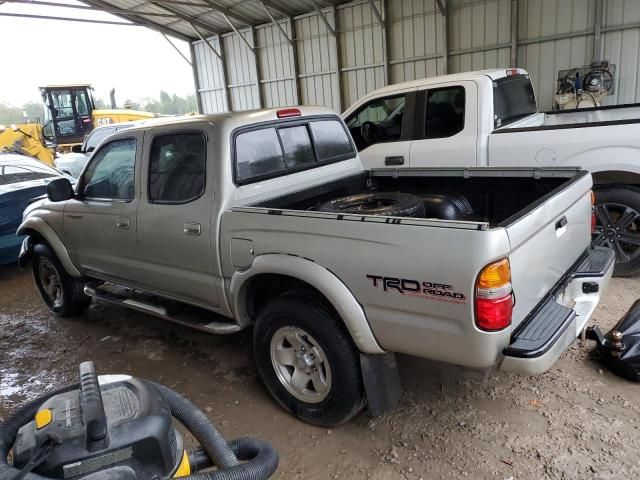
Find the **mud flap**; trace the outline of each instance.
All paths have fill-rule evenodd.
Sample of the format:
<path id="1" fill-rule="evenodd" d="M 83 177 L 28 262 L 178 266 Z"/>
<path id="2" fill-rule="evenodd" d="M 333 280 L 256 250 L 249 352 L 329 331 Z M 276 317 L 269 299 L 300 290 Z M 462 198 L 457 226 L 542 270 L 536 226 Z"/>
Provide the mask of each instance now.
<path id="1" fill-rule="evenodd" d="M 613 372 L 623 377 L 636 382 L 640 382 L 640 300 L 637 300 L 628 311 L 608 333 L 604 336 L 597 326 L 589 327 L 587 331 L 587 338 L 596 342 L 596 348 L 605 365 Z"/>
<path id="2" fill-rule="evenodd" d="M 26 236 L 23 240 L 19 254 L 18 261 L 19 266 L 24 269 L 29 263 L 33 252 L 33 247 L 30 236 Z"/>
<path id="3" fill-rule="evenodd" d="M 364 386 L 367 397 L 369 414 L 374 417 L 379 416 L 393 409 L 402 395 L 402 389 L 396 361 L 395 354 L 389 352 L 381 355 L 364 354 L 360 353 L 360 358 L 361 368 Z"/>

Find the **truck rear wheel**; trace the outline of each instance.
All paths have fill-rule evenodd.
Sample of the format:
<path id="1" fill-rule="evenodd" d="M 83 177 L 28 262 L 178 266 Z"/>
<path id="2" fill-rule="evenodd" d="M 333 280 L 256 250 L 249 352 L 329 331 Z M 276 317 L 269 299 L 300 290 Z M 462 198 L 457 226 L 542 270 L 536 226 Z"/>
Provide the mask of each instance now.
<path id="1" fill-rule="evenodd" d="M 592 245 L 603 245 L 614 249 L 616 253 L 616 263 L 613 275 L 620 277 L 626 277 L 634 275 L 640 272 L 640 189 L 629 186 L 602 187 L 596 191 L 596 203 L 595 207 L 596 219 L 596 228 L 592 238 Z"/>
<path id="2" fill-rule="evenodd" d="M 92 298 L 84 294 L 82 282 L 68 274 L 55 254 L 46 244 L 36 244 L 32 258 L 32 270 L 36 286 L 43 300 L 50 310 L 58 316 L 65 317 L 83 314 L 89 306 Z"/>
<path id="3" fill-rule="evenodd" d="M 363 408 L 365 400 L 358 354 L 347 333 L 339 324 L 335 314 L 330 307 L 312 296 L 284 295 L 273 300 L 260 312 L 253 333 L 254 355 L 259 373 L 267 389 L 283 408 L 307 423 L 327 427 L 339 425 L 349 420 Z"/>

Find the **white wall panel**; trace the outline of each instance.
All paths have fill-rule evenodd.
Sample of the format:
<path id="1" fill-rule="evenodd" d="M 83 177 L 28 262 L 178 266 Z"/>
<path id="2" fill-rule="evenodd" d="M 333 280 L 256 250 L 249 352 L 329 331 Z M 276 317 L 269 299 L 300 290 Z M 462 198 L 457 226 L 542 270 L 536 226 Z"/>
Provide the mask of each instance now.
<path id="1" fill-rule="evenodd" d="M 261 75 L 261 85 L 265 107 L 276 107 L 298 104 L 294 76 L 295 70 L 293 65 L 292 48 L 277 26 L 269 24 L 256 27 L 256 36 Z M 288 19 L 278 20 L 280 26 L 286 33 L 289 38 L 293 37 Z"/>
<path id="2" fill-rule="evenodd" d="M 444 51 L 443 36 L 443 21 L 434 0 L 393 0 L 388 2 L 391 78 L 391 82 L 395 83 L 444 74 L 444 64 L 442 57 Z"/>
<path id="3" fill-rule="evenodd" d="M 203 41 L 193 42 L 193 46 L 195 73 L 197 81 L 196 90 L 200 98 L 202 113 L 206 113 L 210 114 L 228 111 L 228 108 L 225 96 L 225 87 L 222 63 L 212 50 Z M 206 39 L 216 51 L 220 52 L 220 48 L 219 41 L 217 37 Z"/>
<path id="4" fill-rule="evenodd" d="M 604 8 L 603 58 L 616 65 L 616 87 L 614 95 L 607 99 L 607 104 L 634 103 L 640 102 L 640 27 L 640 1 L 634 0 L 608 0 Z M 607 31 L 608 28 L 615 28 L 621 26 L 634 26 L 628 29 Z"/>
<path id="5" fill-rule="evenodd" d="M 340 59 L 343 92 L 342 93 L 342 104 L 345 108 L 353 103 L 362 96 L 371 91 L 384 86 L 384 55 L 383 30 L 376 18 L 368 2 L 358 2 L 339 6 L 337 11 L 339 31 Z M 378 11 L 382 10 L 382 3 L 378 0 L 374 2 Z"/>
<path id="6" fill-rule="evenodd" d="M 329 107 L 339 111 L 340 105 L 336 40 L 329 32 L 324 23 L 316 13 L 299 17 L 294 20 L 294 27 L 296 34 L 301 96 L 301 103 L 305 105 L 320 105 Z M 335 26 L 335 21 L 332 9 L 323 10 L 331 26 Z"/>
<path id="7" fill-rule="evenodd" d="M 276 26 L 271 23 L 257 26 L 255 32 L 260 75 L 258 80 L 253 53 L 234 33 L 224 34 L 222 44 L 227 59 L 228 83 L 233 111 L 259 107 L 261 92 L 264 106 L 282 106 L 296 103 L 327 106 L 337 110 L 345 109 L 363 95 L 385 84 L 385 50 L 383 30 L 372 11 L 368 0 L 355 0 L 322 9 L 329 23 L 337 32 L 335 37 L 329 32 L 320 16 L 314 11 L 294 17 L 292 23 L 287 19 L 278 20 L 289 36 L 293 33 L 297 54 L 298 75 L 296 80 L 293 50 Z M 394 83 L 445 74 L 446 66 L 450 73 L 511 66 L 511 18 L 512 0 L 447 0 L 447 26 L 448 34 L 445 40 L 445 21 L 435 0 L 373 0 L 387 20 L 389 82 Z M 597 0 L 518 0 L 517 49 L 517 66 L 527 69 L 531 74 L 541 108 L 545 110 L 552 108 L 558 70 L 590 64 L 594 59 L 594 37 Z M 607 104 L 640 102 L 640 0 L 602 0 L 603 10 L 601 45 L 602 58 L 616 65 L 616 94 L 607 100 Z M 194 42 L 194 51 L 197 81 L 202 107 L 206 113 L 227 110 L 221 62 L 200 42 Z M 251 44 L 251 31 L 245 28 L 243 34 Z M 212 41 L 216 48 L 221 48 L 215 36 Z"/>
<path id="8" fill-rule="evenodd" d="M 511 0 L 488 0 L 484 2 L 465 0 L 449 1 L 449 69 L 450 73 L 510 66 L 511 12 Z"/>
<path id="9" fill-rule="evenodd" d="M 250 110 L 260 108 L 259 94 L 257 81 L 256 62 L 254 54 L 245 43 L 237 34 L 233 33 L 223 34 L 223 46 L 227 63 L 228 80 L 227 79 L 231 103 L 231 111 L 239 111 Z M 251 32 L 249 28 L 239 31 L 250 45 L 252 43 Z"/>

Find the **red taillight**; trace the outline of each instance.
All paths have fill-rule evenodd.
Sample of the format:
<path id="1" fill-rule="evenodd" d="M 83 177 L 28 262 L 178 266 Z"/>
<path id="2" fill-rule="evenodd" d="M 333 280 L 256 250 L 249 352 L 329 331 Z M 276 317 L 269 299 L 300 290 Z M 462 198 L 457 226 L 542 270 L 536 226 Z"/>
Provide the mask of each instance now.
<path id="1" fill-rule="evenodd" d="M 301 112 L 299 109 L 295 108 L 289 108 L 285 109 L 281 109 L 277 111 L 277 117 L 280 118 L 284 118 L 301 116 Z"/>
<path id="2" fill-rule="evenodd" d="M 513 302 L 513 296 L 510 294 L 502 299 L 494 300 L 478 298 L 476 301 L 476 322 L 478 327 L 483 330 L 490 331 L 496 331 L 501 330 L 509 326 L 512 320 Z"/>
<path id="3" fill-rule="evenodd" d="M 508 259 L 503 259 L 492 263 L 483 268 L 479 275 L 476 283 L 475 300 L 475 319 L 477 327 L 486 331 L 496 331 L 504 329 L 512 323 L 513 297 L 510 266 Z"/>

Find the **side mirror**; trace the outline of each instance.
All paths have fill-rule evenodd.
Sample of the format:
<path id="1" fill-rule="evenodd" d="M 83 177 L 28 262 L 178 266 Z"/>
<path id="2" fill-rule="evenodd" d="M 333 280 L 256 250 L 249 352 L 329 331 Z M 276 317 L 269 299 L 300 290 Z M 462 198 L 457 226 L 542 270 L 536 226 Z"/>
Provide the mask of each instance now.
<path id="1" fill-rule="evenodd" d="M 82 146 L 81 144 L 77 144 L 72 146 L 71 151 L 74 153 L 83 153 Z"/>
<path id="2" fill-rule="evenodd" d="M 67 178 L 61 177 L 62 178 L 57 178 L 48 183 L 46 189 L 48 199 L 53 202 L 59 202 L 68 200 L 74 197 L 74 193 L 73 188 L 71 182 Z"/>

